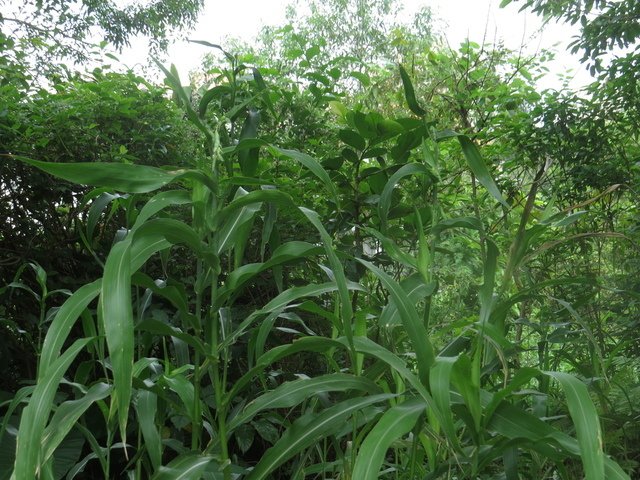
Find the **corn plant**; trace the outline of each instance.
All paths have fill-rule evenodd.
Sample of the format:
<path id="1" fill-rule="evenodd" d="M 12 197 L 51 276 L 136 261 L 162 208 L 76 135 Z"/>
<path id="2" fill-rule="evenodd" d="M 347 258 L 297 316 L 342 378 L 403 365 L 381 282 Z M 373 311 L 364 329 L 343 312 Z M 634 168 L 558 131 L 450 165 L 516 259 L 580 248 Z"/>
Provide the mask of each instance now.
<path id="1" fill-rule="evenodd" d="M 581 461 L 587 480 L 629 478 L 603 451 L 599 419 L 585 384 L 566 373 L 528 368 L 512 369 L 515 346 L 509 339 L 506 317 L 527 292 L 512 292 L 511 281 L 522 258 L 524 234 L 517 236 L 508 255 L 502 255 L 478 217 L 448 218 L 440 203 L 441 145 L 456 142 L 472 174 L 496 205 L 507 205 L 472 139 L 449 130 L 439 131 L 417 100 L 408 74 L 400 68 L 405 98 L 414 117 L 393 120 L 334 105 L 342 117 L 343 156 L 353 164 L 356 191 L 374 191 L 376 203 L 357 200 L 355 248 L 346 249 L 344 230 L 327 228 L 331 224 L 265 172 L 264 163 L 286 158 L 309 173 L 337 216 L 348 199 L 321 164 L 304 152 L 282 149 L 258 138 L 261 108 L 269 108 L 268 88 L 257 69 L 251 71 L 227 53 L 231 66 L 223 83 L 204 92 L 196 109 L 174 69 L 164 71 L 175 98 L 202 135 L 205 153 L 188 168 L 101 163 L 54 164 L 23 158 L 18 159 L 66 181 L 102 189 L 92 194 L 95 215 L 117 196 L 101 196 L 105 191 L 129 196 L 122 206 L 127 223 L 105 258 L 102 277 L 78 289 L 57 310 L 41 346 L 36 384 L 22 388 L 10 404 L 0 435 L 7 431 L 10 416 L 21 409 L 12 479 L 57 478 L 62 449 L 72 436 L 90 452 L 61 473 L 74 479 L 93 461 L 104 477 L 245 479 L 290 478 L 519 478 L 522 473 L 542 474 L 546 468 L 563 478 L 570 478 L 563 462 Z M 483 283 L 478 289 L 478 314 L 455 335 L 438 330 L 432 303 L 438 292 L 437 271 L 443 233 L 471 231 L 482 245 Z M 526 388 L 537 378 L 555 379 L 564 391 L 575 430 L 574 438 L 528 410 Z M 416 207 L 404 213 L 394 209 L 400 184 L 418 178 Z M 281 241 L 277 232 L 283 217 L 314 232 L 315 239 Z M 262 275 L 271 275 L 274 294 L 259 306 L 246 299 Z M 321 363 L 314 377 L 292 368 L 280 381 L 277 365 L 306 358 Z M 227 94 L 235 99 L 227 110 L 209 108 Z M 188 276 L 171 276 L 171 269 L 191 261 Z M 250 82 L 256 93 L 239 96 L 241 80 Z M 348 262 L 357 266 L 357 279 L 344 273 Z M 248 249 L 260 252 L 258 262 L 246 262 Z M 286 278 L 296 267 L 306 270 L 303 278 Z M 258 458 L 250 457 L 257 436 L 261 437 Z M 406 243 L 407 224 L 415 231 L 414 242 Z M 307 323 L 311 317 L 323 328 L 317 334 Z M 278 333 L 295 340 L 273 345 Z M 501 282 L 498 275 L 503 257 L 507 262 Z M 88 245 L 95 227 L 92 223 L 86 234 Z M 70 381 L 71 365 L 79 365 Z M 251 81 L 240 78 L 250 71 Z"/>

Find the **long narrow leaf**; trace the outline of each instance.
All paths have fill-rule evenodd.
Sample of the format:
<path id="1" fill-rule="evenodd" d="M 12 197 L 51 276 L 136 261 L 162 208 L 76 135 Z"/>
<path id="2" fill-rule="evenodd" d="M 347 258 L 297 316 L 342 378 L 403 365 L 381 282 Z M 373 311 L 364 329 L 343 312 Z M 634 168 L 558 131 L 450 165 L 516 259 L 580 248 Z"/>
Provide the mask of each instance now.
<path id="1" fill-rule="evenodd" d="M 67 299 L 57 312 L 48 330 L 43 345 L 39 365 L 38 380 L 43 379 L 49 366 L 56 360 L 74 324 L 93 299 L 99 295 L 102 284 L 102 280 L 97 280 L 83 286 Z"/>
<path id="2" fill-rule="evenodd" d="M 85 413 L 87 409 L 97 401 L 105 398 L 111 393 L 111 386 L 104 383 L 98 383 L 90 388 L 83 397 L 76 400 L 67 401 L 59 405 L 51 420 L 46 428 L 42 437 L 41 442 L 43 449 L 42 463 L 46 462 L 54 453 L 56 449 L 75 425 L 79 418 Z"/>
<path id="3" fill-rule="evenodd" d="M 562 387 L 566 395 L 568 408 L 575 427 L 582 460 L 587 480 L 595 480 L 604 478 L 604 454 L 602 448 L 602 435 L 598 415 L 585 385 L 575 377 L 565 372 L 544 372 L 549 376 L 557 380 Z"/>
<path id="4" fill-rule="evenodd" d="M 418 116 L 422 117 L 426 115 L 426 111 L 419 105 L 416 99 L 414 88 L 410 78 L 408 74 L 402 65 L 399 65 L 399 69 L 403 85 L 406 100 L 409 107 L 412 112 Z"/>
<path id="5" fill-rule="evenodd" d="M 134 329 L 131 294 L 131 262 L 130 258 L 131 242 L 127 239 L 116 244 L 111 250 L 105 264 L 100 301 L 100 316 L 104 329 L 112 367 L 114 388 L 111 409 L 111 415 L 117 413 L 123 444 L 126 444 L 126 427 L 131 396 L 134 347 Z"/>
<path id="6" fill-rule="evenodd" d="M 152 480 L 196 480 L 200 479 L 203 473 L 209 464 L 215 458 L 212 456 L 202 455 L 196 455 L 189 453 L 180 456 L 171 461 L 168 465 L 161 467 L 157 473 L 152 478 Z"/>
<path id="7" fill-rule="evenodd" d="M 42 446 L 40 441 L 50 414 L 52 403 L 62 377 L 78 354 L 92 339 L 77 339 L 65 352 L 50 365 L 45 376 L 37 384 L 28 406 L 23 410 L 16 442 L 16 456 L 13 476 L 14 480 L 32 480 L 37 477 L 36 473 L 39 469 Z"/>
<path id="8" fill-rule="evenodd" d="M 310 418 L 305 416 L 296 421 L 283 435 L 277 443 L 267 450 L 258 463 L 245 479 L 248 480 L 263 480 L 277 467 L 305 448 L 309 447 L 323 438 L 341 429 L 345 421 L 353 414 L 365 407 L 372 404 L 382 402 L 395 396 L 390 393 L 364 397 L 348 399 Z"/>
<path id="9" fill-rule="evenodd" d="M 117 163 L 88 163 L 84 162 L 72 163 L 64 163 L 44 162 L 20 156 L 14 156 L 18 159 L 56 177 L 78 184 L 109 188 L 128 193 L 143 193 L 153 191 L 171 182 L 183 172 L 179 171 L 172 172 L 153 167 L 141 165 Z"/>
<path id="10" fill-rule="evenodd" d="M 357 259 L 361 263 L 375 274 L 390 294 L 397 309 L 403 325 L 408 334 L 411 341 L 417 357 L 418 369 L 422 382 L 426 385 L 428 379 L 429 371 L 434 362 L 435 357 L 433 349 L 426 330 L 415 308 L 415 304 L 411 301 L 405 292 L 396 281 L 383 271 L 371 263 L 364 260 Z"/>
<path id="11" fill-rule="evenodd" d="M 154 470 L 157 471 L 161 465 L 162 447 L 161 437 L 155 420 L 157 409 L 157 395 L 151 391 L 145 390 L 139 390 L 136 406 L 136 411 L 140 428 L 144 441 L 145 447 Z"/>
<path id="12" fill-rule="evenodd" d="M 393 442 L 410 431 L 414 426 L 420 415 L 425 412 L 426 404 L 422 398 L 412 398 L 387 410 L 366 437 L 361 446 L 356 457 L 352 478 L 362 480 L 376 480 L 388 449 Z"/>
<path id="13" fill-rule="evenodd" d="M 250 420 L 261 411 L 269 409 L 287 408 L 297 405 L 308 398 L 321 392 L 332 391 L 345 391 L 349 390 L 362 391 L 371 394 L 380 393 L 380 388 L 373 382 L 365 378 L 346 374 L 329 374 L 310 379 L 301 379 L 285 383 L 273 390 L 262 395 L 252 402 L 237 416 L 232 419 L 228 425 L 229 432 Z"/>
<path id="14" fill-rule="evenodd" d="M 472 172 L 478 180 L 496 200 L 509 209 L 509 206 L 502 196 L 476 146 L 469 138 L 463 135 L 457 136 L 462 149 L 463 153 Z"/>

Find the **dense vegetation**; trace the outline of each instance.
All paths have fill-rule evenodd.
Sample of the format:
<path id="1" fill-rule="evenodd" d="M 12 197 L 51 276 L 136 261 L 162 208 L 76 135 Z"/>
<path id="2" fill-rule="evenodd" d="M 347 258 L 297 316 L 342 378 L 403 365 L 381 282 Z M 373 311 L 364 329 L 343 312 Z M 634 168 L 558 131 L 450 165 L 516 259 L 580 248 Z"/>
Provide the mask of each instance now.
<path id="1" fill-rule="evenodd" d="M 22 18 L 0 17 L 0 252 L 0 479 L 122 478 L 187 479 L 629 479 L 640 469 L 640 254 L 639 169 L 638 2 L 521 0 L 523 8 L 583 25 L 575 46 L 595 80 L 585 91 L 541 90 L 535 85 L 551 52 L 529 59 L 502 47 L 465 42 L 457 51 L 446 48 L 432 30 L 434 20 L 425 8 L 410 25 L 396 21 L 394 0 L 312 0 L 307 15 L 291 14 L 287 26 L 263 29 L 256 44 L 215 45 L 189 83 L 158 61 L 165 85 L 111 67 L 113 55 L 88 41 L 97 30 L 118 49 L 142 33 L 161 51 L 177 27 L 194 23 L 203 2 L 162 1 L 119 8 L 107 0 L 26 2 Z"/>

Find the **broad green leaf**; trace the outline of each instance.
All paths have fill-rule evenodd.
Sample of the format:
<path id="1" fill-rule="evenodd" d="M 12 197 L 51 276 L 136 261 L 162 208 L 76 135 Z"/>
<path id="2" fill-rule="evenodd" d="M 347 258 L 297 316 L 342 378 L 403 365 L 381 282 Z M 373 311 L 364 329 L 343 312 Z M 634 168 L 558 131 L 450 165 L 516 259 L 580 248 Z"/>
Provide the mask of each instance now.
<path id="1" fill-rule="evenodd" d="M 377 238 L 382 244 L 384 253 L 397 262 L 412 270 L 416 270 L 417 268 L 416 259 L 402 250 L 394 241 L 373 228 L 365 227 L 362 229 L 369 234 Z"/>
<path id="2" fill-rule="evenodd" d="M 365 337 L 354 337 L 354 346 L 358 352 L 365 353 L 374 358 L 376 358 L 390 366 L 394 370 L 409 384 L 412 386 L 425 402 L 428 408 L 440 424 L 444 423 L 444 418 L 438 407 L 429 393 L 424 383 L 412 372 L 407 367 L 406 362 L 387 349 Z M 340 338 L 332 341 L 332 343 L 339 342 L 346 346 L 346 342 L 344 338 Z M 305 338 L 294 343 L 293 346 L 297 344 L 303 347 Z M 311 340 L 319 344 L 318 337 L 313 337 Z"/>
<path id="3" fill-rule="evenodd" d="M 581 452 L 578 442 L 573 438 L 558 430 L 531 414 L 517 407 L 506 402 L 501 402 L 496 409 L 495 413 L 488 427 L 499 434 L 512 439 L 526 439 L 528 448 L 539 451 L 550 458 L 557 457 L 556 446 L 560 447 L 564 453 L 572 456 L 579 457 Z M 599 477 L 609 480 L 629 480 L 629 476 L 620 467 L 616 462 L 605 456 L 604 461 L 605 474 Z"/>
<path id="4" fill-rule="evenodd" d="M 412 112 L 418 116 L 422 117 L 426 115 L 426 111 L 419 105 L 416 99 L 414 88 L 410 78 L 408 74 L 402 65 L 399 65 L 399 70 L 403 85 L 404 90 L 405 98 L 409 107 Z"/>
<path id="5" fill-rule="evenodd" d="M 214 456 L 204 455 L 194 455 L 192 452 L 179 456 L 171 461 L 168 465 L 160 467 L 157 473 L 152 478 L 152 480 L 199 480 L 210 462 L 214 460 Z"/>
<path id="6" fill-rule="evenodd" d="M 100 279 L 79 288 L 76 292 L 67 299 L 57 312 L 48 330 L 43 343 L 39 364 L 38 378 L 40 382 L 46 375 L 47 369 L 58 358 L 61 349 L 69 335 L 71 330 L 82 313 L 88 306 L 99 294 L 103 283 Z"/>
<path id="7" fill-rule="evenodd" d="M 496 200 L 509 209 L 509 206 L 502 196 L 476 146 L 469 138 L 463 135 L 457 137 L 470 169 L 474 175 L 478 180 Z"/>
<path id="8" fill-rule="evenodd" d="M 522 367 L 515 372 L 515 374 L 509 379 L 509 383 L 505 387 L 494 394 L 490 402 L 485 407 L 484 415 L 486 424 L 490 420 L 493 413 L 502 400 L 512 393 L 528 383 L 533 378 L 539 375 L 540 371 L 537 369 L 529 367 Z"/>
<path id="9" fill-rule="evenodd" d="M 11 419 L 15 410 L 23 403 L 27 403 L 29 398 L 33 393 L 35 386 L 27 386 L 19 389 L 14 395 L 4 413 L 1 425 L 0 426 L 0 440 L 4 436 L 10 424 Z M 6 408 L 6 402 L 0 405 L 1 406 Z"/>
<path id="10" fill-rule="evenodd" d="M 172 89 L 174 93 L 174 100 L 185 110 L 187 117 L 205 136 L 208 145 L 211 145 L 213 136 L 211 131 L 207 125 L 202 121 L 191 105 L 190 95 L 186 91 L 181 82 L 177 70 L 174 65 L 171 65 L 170 70 L 167 70 L 158 60 L 154 59 L 155 62 L 165 75 L 166 76 L 165 81 Z"/>
<path id="11" fill-rule="evenodd" d="M 50 468 L 52 480 L 62 479 L 67 473 L 77 462 L 83 450 L 85 439 L 78 429 L 74 429 L 63 439 L 48 463 L 43 463 L 42 479 L 47 477 L 45 471 Z"/>
<path id="12" fill-rule="evenodd" d="M 171 390 L 172 390 L 176 393 L 183 403 L 185 410 L 192 421 L 196 421 L 195 393 L 194 386 L 191 382 L 180 373 L 169 376 L 164 376 L 164 380 Z"/>
<path id="13" fill-rule="evenodd" d="M 92 240 L 94 230 L 106 206 L 114 200 L 121 197 L 121 195 L 108 193 L 109 192 L 103 192 L 93 202 L 89 210 L 87 217 L 87 222 L 86 233 L 87 239 Z"/>
<path id="14" fill-rule="evenodd" d="M 314 378 L 306 378 L 287 382 L 257 398 L 247 405 L 244 410 L 231 420 L 228 424 L 228 431 L 230 432 L 239 425 L 248 422 L 260 411 L 292 407 L 321 392 L 334 391 L 345 391 L 352 390 L 366 392 L 370 394 L 380 393 L 380 388 L 373 382 L 365 378 L 342 373 L 337 374 L 329 374 Z"/>
<path id="15" fill-rule="evenodd" d="M 390 294 L 397 309 L 403 325 L 411 341 L 416 354 L 419 374 L 421 381 L 426 384 L 430 369 L 434 362 L 434 352 L 426 330 L 415 308 L 415 304 L 410 299 L 400 285 L 386 273 L 371 263 L 361 259 L 356 259 L 375 274 Z"/>
<path id="16" fill-rule="evenodd" d="M 30 480 L 36 478 L 40 465 L 42 446 L 40 442 L 33 439 L 41 439 L 49 417 L 54 397 L 64 374 L 78 354 L 93 339 L 77 339 L 68 349 L 47 368 L 46 373 L 36 386 L 27 407 L 23 410 L 17 439 L 16 452 L 16 457 L 13 476 L 14 480 Z"/>
<path id="17" fill-rule="evenodd" d="M 247 476 L 245 480 L 263 480 L 276 468 L 302 450 L 309 447 L 323 438 L 341 429 L 345 421 L 353 414 L 367 406 L 391 399 L 395 395 L 387 394 L 376 395 L 349 399 L 331 407 L 316 415 L 303 416 L 295 422 L 283 435 L 277 443 L 266 451 L 258 463 Z"/>
<path id="18" fill-rule="evenodd" d="M 549 376 L 557 380 L 562 387 L 566 395 L 568 408 L 575 427 L 585 474 L 587 480 L 595 480 L 604 478 L 604 454 L 602 448 L 602 436 L 599 419 L 594 405 L 584 384 L 572 375 L 564 372 L 544 372 Z"/>
<path id="19" fill-rule="evenodd" d="M 425 413 L 426 405 L 422 398 L 412 398 L 387 410 L 367 435 L 357 453 L 352 478 L 362 480 L 374 480 L 378 479 L 381 467 L 389 448 L 394 441 L 406 434 L 413 428 L 421 414 Z"/>
<path id="20" fill-rule="evenodd" d="M 343 129 L 338 132 L 340 140 L 346 144 L 352 147 L 357 151 L 361 151 L 365 149 L 366 145 L 365 139 L 355 131 L 348 129 Z"/>
<path id="21" fill-rule="evenodd" d="M 219 221 L 225 221 L 233 215 L 235 211 L 243 208 L 252 204 L 264 202 L 267 203 L 272 203 L 284 207 L 295 207 L 295 204 L 289 195 L 279 190 L 273 189 L 264 189 L 251 191 L 243 195 L 236 196 L 219 214 Z"/>
<path id="22" fill-rule="evenodd" d="M 192 347 L 197 351 L 203 355 L 207 355 L 207 349 L 201 339 L 196 336 L 186 333 L 181 330 L 166 323 L 152 319 L 145 319 L 136 325 L 135 329 L 140 331 L 152 333 L 158 335 L 178 338 L 179 339 Z"/>
<path id="23" fill-rule="evenodd" d="M 154 233 L 161 234 L 168 241 L 172 244 L 184 244 L 190 248 L 194 253 L 199 254 L 203 251 L 204 246 L 195 230 L 190 226 L 185 223 L 175 219 L 169 218 L 158 218 L 147 221 L 135 233 L 133 242 L 145 242 L 144 235 L 148 235 L 155 236 Z"/>
<path id="24" fill-rule="evenodd" d="M 410 301 L 415 305 L 419 304 L 423 300 L 434 293 L 436 286 L 436 282 L 425 283 L 420 274 L 413 274 L 401 280 L 400 285 L 405 292 Z M 379 316 L 379 323 L 381 326 L 390 327 L 398 325 L 402 323 L 398 310 L 394 302 L 390 301 L 384 308 Z"/>
<path id="25" fill-rule="evenodd" d="M 161 465 L 162 455 L 162 440 L 156 423 L 157 403 L 157 397 L 155 393 L 147 390 L 139 390 L 136 405 L 136 412 L 141 433 L 144 440 L 144 445 L 154 470 L 157 472 Z"/>
<path id="26" fill-rule="evenodd" d="M 335 292 L 338 288 L 335 282 L 328 282 L 321 284 L 312 284 L 300 287 L 293 287 L 284 291 L 262 308 L 254 312 L 245 319 L 221 344 L 221 348 L 227 347 L 234 343 L 246 330 L 250 325 L 263 315 L 267 315 L 275 311 L 283 309 L 293 302 L 301 298 L 309 296 L 318 296 L 326 293 Z M 352 290 L 358 289 L 362 291 L 362 287 L 349 281 L 346 287 Z"/>
<path id="27" fill-rule="evenodd" d="M 110 415 L 118 414 L 118 422 L 123 442 L 121 443 L 126 444 L 126 429 L 132 389 L 132 376 L 134 349 L 134 329 L 131 294 L 131 243 L 130 238 L 113 245 L 105 264 L 99 307 L 100 317 L 104 330 L 113 372 L 113 383 L 114 387 Z"/>
<path id="28" fill-rule="evenodd" d="M 185 287 L 181 284 L 166 285 L 165 282 L 155 281 L 145 274 L 141 272 L 135 272 L 132 277 L 132 285 L 143 287 L 152 293 L 169 301 L 177 309 L 181 316 L 183 321 L 183 325 L 190 325 L 197 329 L 197 317 L 189 311 L 189 302 L 187 296 Z"/>
<path id="29" fill-rule="evenodd" d="M 16 430 L 13 426 L 2 433 L 0 433 L 0 444 L 3 448 L 0 448 L 0 480 L 10 480 L 15 460 L 16 438 Z"/>
<path id="30" fill-rule="evenodd" d="M 278 265 L 291 262 L 301 261 L 310 256 L 319 254 L 323 251 L 322 247 L 306 242 L 300 241 L 292 241 L 280 245 L 273 253 L 270 259 L 263 263 L 246 264 L 232 271 L 227 278 L 223 287 L 219 290 L 218 295 L 220 296 L 231 293 L 239 288 L 252 278 L 261 272 Z"/>
<path id="31" fill-rule="evenodd" d="M 80 399 L 67 401 L 58 406 L 56 411 L 45 430 L 41 440 L 43 451 L 41 463 L 44 463 L 51 457 L 64 439 L 87 409 L 97 401 L 105 398 L 111 393 L 111 388 L 108 384 L 102 383 L 94 384 Z"/>
<path id="32" fill-rule="evenodd" d="M 20 156 L 13 156 L 18 159 L 56 177 L 77 184 L 108 188 L 127 193 L 144 193 L 153 191 L 181 178 L 192 176 L 202 179 L 202 174 L 198 172 L 192 172 L 188 175 L 186 170 L 177 170 L 171 171 L 149 166 L 132 164 L 99 162 L 95 163 L 84 162 L 72 163 L 43 162 Z"/>
<path id="33" fill-rule="evenodd" d="M 452 444 L 459 448 L 458 439 L 455 430 L 452 412 L 451 397 L 451 372 L 458 357 L 437 357 L 435 363 L 430 372 L 429 381 L 434 402 L 442 413 L 444 421 L 441 426 L 445 434 Z"/>
<path id="34" fill-rule="evenodd" d="M 453 384 L 464 400 L 473 421 L 472 425 L 466 422 L 474 435 L 479 434 L 482 417 L 481 391 L 475 377 L 472 362 L 466 354 L 461 354 L 455 363 L 451 373 L 451 379 Z"/>
<path id="35" fill-rule="evenodd" d="M 157 213 L 169 206 L 178 205 L 183 205 L 191 203 L 191 197 L 188 191 L 184 190 L 172 190 L 170 191 L 160 192 L 148 200 L 138 215 L 132 229 L 134 231 L 150 218 Z"/>
<path id="36" fill-rule="evenodd" d="M 479 321 L 481 325 L 486 324 L 489 320 L 493 306 L 493 295 L 495 283 L 495 277 L 497 266 L 497 260 L 499 252 L 495 243 L 492 239 L 487 239 L 487 254 L 483 272 L 484 282 L 480 289 L 479 295 L 480 307 Z"/>
<path id="37" fill-rule="evenodd" d="M 218 85 L 206 91 L 202 96 L 200 101 L 198 105 L 198 114 L 201 118 L 205 118 L 206 113 L 209 103 L 217 97 L 223 95 L 232 91 L 231 87 L 227 85 Z"/>

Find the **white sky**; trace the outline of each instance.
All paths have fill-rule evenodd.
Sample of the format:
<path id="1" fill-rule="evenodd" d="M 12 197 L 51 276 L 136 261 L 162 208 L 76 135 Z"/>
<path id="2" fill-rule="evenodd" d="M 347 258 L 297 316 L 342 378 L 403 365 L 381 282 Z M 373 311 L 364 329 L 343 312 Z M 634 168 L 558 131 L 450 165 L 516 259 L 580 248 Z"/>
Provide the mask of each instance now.
<path id="1" fill-rule="evenodd" d="M 563 75 L 571 77 L 570 85 L 575 89 L 590 83 L 590 78 L 584 67 L 580 65 L 577 55 L 571 55 L 567 50 L 567 45 L 578 30 L 568 25 L 549 24 L 540 32 L 542 23 L 539 17 L 527 11 L 519 12 L 520 3 L 507 5 L 504 9 L 499 8 L 500 0 L 403 0 L 405 15 L 409 16 L 421 6 L 426 5 L 431 7 L 436 17 L 435 27 L 444 33 L 451 47 L 455 49 L 467 37 L 479 44 L 484 38 L 492 44 L 502 40 L 509 49 L 517 50 L 524 44 L 523 53 L 536 54 L 540 48 L 557 48 L 557 58 L 549 65 L 550 73 L 538 84 L 543 88 L 549 87 L 560 88 L 562 84 L 557 75 Z M 283 25 L 285 21 L 285 10 L 288 0 L 206 0 L 204 10 L 195 29 L 189 38 L 203 40 L 224 45 L 226 37 L 231 36 L 249 40 L 254 37 L 262 25 Z M 189 71 L 198 67 L 201 56 L 208 52 L 209 48 L 185 42 L 180 42 L 170 48 L 168 60 L 176 65 L 182 77 L 186 78 Z M 128 65 L 146 62 L 147 51 L 139 47 L 120 55 L 121 60 Z"/>
<path id="2" fill-rule="evenodd" d="M 568 84 L 575 90 L 591 82 L 591 78 L 580 63 L 577 55 L 571 55 L 567 50 L 567 45 L 579 30 L 568 25 L 549 24 L 540 32 L 542 22 L 539 17 L 527 11 L 519 12 L 520 1 L 503 9 L 498 8 L 501 0 L 399 0 L 404 6 L 404 14 L 410 19 L 412 14 L 424 5 L 431 7 L 435 18 L 434 27 L 444 33 L 450 46 L 455 50 L 466 37 L 479 44 L 484 40 L 490 43 L 504 42 L 505 46 L 517 52 L 524 43 L 523 54 L 534 55 L 542 48 L 555 48 L 557 52 L 556 59 L 548 65 L 550 73 L 538 83 L 541 88 L 561 88 L 563 82 L 557 78 L 560 74 L 572 79 Z M 238 37 L 248 41 L 257 34 L 262 25 L 285 25 L 285 9 L 290 0 L 205 0 L 205 6 L 195 30 L 188 37 L 225 46 L 225 37 Z M 206 47 L 185 42 L 174 44 L 169 50 L 168 61 L 175 64 L 183 79 L 187 78 L 188 72 L 198 68 L 202 56 L 211 50 Z M 127 67 L 149 64 L 149 54 L 145 42 L 134 42 L 133 47 L 117 55 Z M 9 6 L 14 9 L 23 4 L 23 0 L 9 0 Z M 114 0 L 119 3 L 128 3 L 135 0 Z"/>

